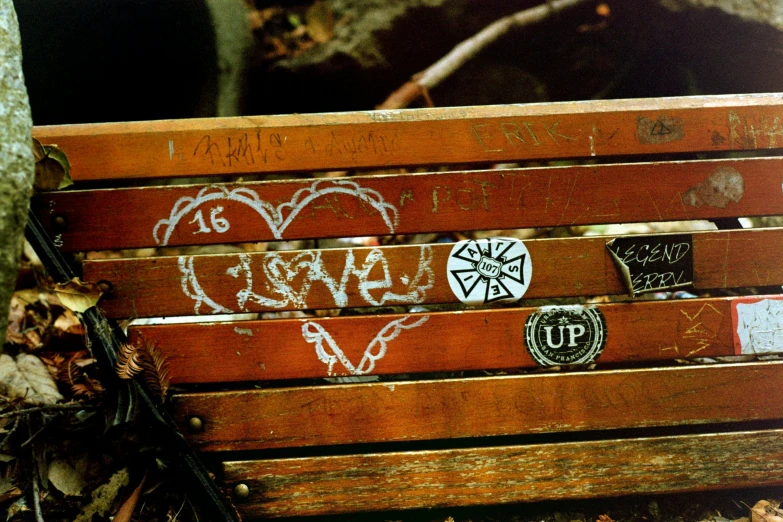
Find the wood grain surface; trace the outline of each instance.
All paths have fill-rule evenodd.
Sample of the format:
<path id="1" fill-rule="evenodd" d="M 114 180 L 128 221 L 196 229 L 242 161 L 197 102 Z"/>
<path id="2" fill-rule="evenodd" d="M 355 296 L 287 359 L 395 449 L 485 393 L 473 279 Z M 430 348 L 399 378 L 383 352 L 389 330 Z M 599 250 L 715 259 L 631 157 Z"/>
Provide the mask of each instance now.
<path id="1" fill-rule="evenodd" d="M 369 236 L 426 232 L 506 229 L 610 223 L 662 221 L 783 214 L 783 158 L 757 158 L 749 159 L 534 168 L 524 169 L 371 176 L 331 179 L 77 191 L 51 192 L 35 196 L 34 207 L 52 237 L 58 236 L 62 251 L 73 251 L 263 241 L 317 237 Z M 67 227 L 52 226 L 54 219 L 67 221 Z"/>
<path id="2" fill-rule="evenodd" d="M 109 281 L 114 291 L 101 299 L 100 308 L 110 317 L 142 317 L 392 305 L 459 302 L 446 281 L 446 266 L 453 244 L 435 244 L 366 248 L 169 257 L 86 261 L 83 266 L 83 279 L 92 282 Z M 783 284 L 783 228 L 693 233 L 694 287 L 699 289 L 754 287 Z M 628 292 L 605 246 L 610 237 L 585 237 L 581 238 L 532 240 L 525 241 L 533 266 L 532 277 L 524 298 L 623 294 Z"/>
<path id="3" fill-rule="evenodd" d="M 359 112 L 355 113 L 269 116 L 37 127 L 32 134 L 44 144 L 58 144 L 70 160 L 72 178 L 76 181 L 105 179 L 211 175 L 235 175 L 253 172 L 303 171 L 389 166 L 452 164 L 475 162 L 492 163 L 541 158 L 559 158 L 687 152 L 766 149 L 782 147 L 780 117 L 783 112 L 783 97 L 779 94 L 750 94 L 744 95 L 571 102 L 538 104 Z"/>
<path id="4" fill-rule="evenodd" d="M 294 319 L 195 324 L 180 324 L 130 327 L 129 335 L 132 342 L 146 341 L 156 344 L 168 360 L 174 384 L 308 378 L 336 376 L 401 374 L 488 369 L 530 368 L 538 366 L 529 353 L 525 333 L 526 320 L 539 308 L 519 308 L 457 312 L 375 315 L 302 320 Z M 592 306 L 603 314 L 606 327 L 605 345 L 596 362 L 601 364 L 735 355 L 731 303 L 735 298 L 710 298 L 599 305 Z M 317 341 L 318 332 L 326 332 L 336 348 L 321 339 L 324 352 L 319 357 Z M 554 338 L 555 344 L 566 337 L 556 331 Z M 584 333 L 578 339 L 592 339 L 591 333 Z M 405 328 L 393 332 L 398 323 Z M 396 337 L 385 341 L 394 332 Z"/>
<path id="5" fill-rule="evenodd" d="M 763 420 L 783 419 L 783 362 L 766 362 L 711 366 L 692 366 L 655 369 L 599 371 L 424 381 L 407 381 L 183 394 L 172 396 L 175 420 L 184 429 L 192 415 L 202 419 L 204 430 L 189 436 L 191 443 L 202 450 L 215 451 L 471 437 Z"/>
<path id="6" fill-rule="evenodd" d="M 631 440 L 613 440 L 483 448 L 232 462 L 224 463 L 225 479 L 231 486 L 241 482 L 249 486 L 250 497 L 237 505 L 244 517 L 277 517 L 436 507 L 448 507 L 622 496 L 632 494 L 657 494 L 750 487 L 777 486 L 783 484 L 783 430 L 761 431 L 660 437 Z"/>

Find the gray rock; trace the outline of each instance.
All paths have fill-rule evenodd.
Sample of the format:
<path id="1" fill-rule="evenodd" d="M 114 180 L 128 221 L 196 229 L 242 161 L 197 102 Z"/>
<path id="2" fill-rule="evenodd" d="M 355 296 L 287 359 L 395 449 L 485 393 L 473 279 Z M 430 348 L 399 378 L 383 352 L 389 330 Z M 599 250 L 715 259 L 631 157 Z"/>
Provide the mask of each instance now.
<path id="1" fill-rule="evenodd" d="M 727 13 L 738 17 L 744 20 L 756 22 L 771 26 L 779 30 L 783 30 L 783 3 L 779 0 L 660 0 L 661 5 L 673 11 L 682 11 L 688 9 L 696 9 L 717 8 Z"/>
<path id="2" fill-rule="evenodd" d="M 5 338 L 8 310 L 16 279 L 18 261 L 21 254 L 23 233 L 27 218 L 27 214 L 34 176 L 34 162 L 31 144 L 32 119 L 22 68 L 22 58 L 19 29 L 16 14 L 11 0 L 0 0 L 0 340 Z"/>

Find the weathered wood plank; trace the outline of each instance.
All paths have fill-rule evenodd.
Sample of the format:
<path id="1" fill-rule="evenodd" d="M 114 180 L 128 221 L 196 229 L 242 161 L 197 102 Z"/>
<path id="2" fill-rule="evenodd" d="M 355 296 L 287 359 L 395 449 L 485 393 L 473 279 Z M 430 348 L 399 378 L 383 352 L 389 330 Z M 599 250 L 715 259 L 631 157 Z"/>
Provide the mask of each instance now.
<path id="1" fill-rule="evenodd" d="M 191 443 L 204 450 L 233 450 L 504 435 L 779 419 L 783 417 L 783 362 L 728 365 L 530 375 L 447 380 L 322 386 L 176 395 L 172 397 L 175 419 L 184 428 L 192 416 L 202 418 L 204 430 L 190 436 Z"/>
<path id="2" fill-rule="evenodd" d="M 111 282 L 114 291 L 102 299 L 101 307 L 109 317 L 137 317 L 252 312 L 259 311 L 459 302 L 446 280 L 446 267 L 452 244 L 423 245 L 241 254 L 88 261 L 84 263 L 84 279 L 95 282 L 103 280 Z M 783 284 L 783 229 L 755 229 L 693 233 L 694 285 L 697 289 L 732 288 Z M 586 237 L 582 238 L 534 240 L 525 241 L 533 266 L 532 277 L 525 298 L 599 295 L 628 293 L 604 245 L 611 237 Z"/>
<path id="3" fill-rule="evenodd" d="M 32 132 L 43 144 L 59 144 L 69 158 L 73 180 L 236 174 L 254 172 L 320 170 L 371 167 L 513 161 L 527 159 L 776 148 L 782 146 L 780 118 L 783 113 L 783 96 L 776 94 L 744 95 L 556 103 L 327 114 L 272 116 L 37 127 Z"/>
<path id="4" fill-rule="evenodd" d="M 579 499 L 637 494 L 658 494 L 748 487 L 777 486 L 783 484 L 783 429 L 755 432 L 744 432 L 518 446 L 327 457 L 230 462 L 224 463 L 225 479 L 231 485 L 243 483 L 249 486 L 250 497 L 237 506 L 245 517 L 276 517 L 346 513 L 351 512 Z"/>
<path id="5" fill-rule="evenodd" d="M 62 251 L 73 251 L 259 241 L 306 238 L 402 234 L 435 231 L 518 228 L 783 214 L 783 158 L 758 158 L 754 159 L 582 166 L 362 177 L 294 181 L 55 192 L 36 195 L 34 207 L 54 238 L 58 233 Z M 51 226 L 56 217 L 59 225 Z"/>
<path id="6" fill-rule="evenodd" d="M 374 374 L 378 375 L 489 369 L 529 368 L 538 366 L 529 352 L 530 342 L 525 339 L 525 325 L 531 314 L 541 314 L 543 308 L 512 309 L 390 315 L 372 315 L 323 319 L 250 321 L 206 324 L 182 324 L 130 327 L 129 334 L 132 342 L 145 341 L 155 343 L 168 359 L 173 383 L 232 382 Z M 732 326 L 732 298 L 712 298 L 590 306 L 600 311 L 605 321 L 605 347 L 591 331 L 575 332 L 573 340 L 581 347 L 595 346 L 600 364 L 696 357 L 730 356 L 735 354 L 734 330 Z M 577 352 L 567 347 L 572 340 L 562 326 L 555 327 L 550 350 L 560 355 L 556 363 L 576 362 Z"/>

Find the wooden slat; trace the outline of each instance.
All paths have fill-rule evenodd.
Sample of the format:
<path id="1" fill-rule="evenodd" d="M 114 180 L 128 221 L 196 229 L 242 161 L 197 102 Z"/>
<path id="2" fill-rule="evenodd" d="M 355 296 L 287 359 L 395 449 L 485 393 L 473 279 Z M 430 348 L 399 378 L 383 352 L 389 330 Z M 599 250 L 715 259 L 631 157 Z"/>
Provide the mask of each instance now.
<path id="1" fill-rule="evenodd" d="M 84 263 L 84 281 L 111 281 L 114 291 L 101 300 L 101 307 L 109 317 L 136 317 L 251 312 L 258 311 L 458 302 L 446 279 L 447 260 L 453 244 L 264 253 L 88 261 Z M 693 233 L 695 288 L 704 289 L 778 285 L 783 283 L 783 228 Z M 605 247 L 609 237 L 533 240 L 525 241 L 533 264 L 533 274 L 525 298 L 617 294 L 628 293 Z M 384 260 L 388 266 L 389 284 L 368 284 L 384 280 Z M 349 275 L 343 288 L 340 282 L 347 269 Z M 256 297 L 244 298 L 249 287 Z"/>
<path id="2" fill-rule="evenodd" d="M 156 344 L 168 359 L 174 384 L 306 378 L 353 375 L 390 374 L 536 367 L 524 341 L 524 324 L 535 308 L 510 309 L 399 315 L 373 315 L 324 319 L 250 321 L 207 324 L 181 324 L 132 327 L 129 333 L 132 343 L 142 339 Z M 602 305 L 596 305 L 606 320 L 606 344 L 597 362 L 602 364 L 696 357 L 730 356 L 735 354 L 730 297 Z M 303 332 L 318 333 L 317 326 L 329 335 L 349 364 L 335 361 L 331 368 L 317 356 L 317 343 L 308 341 Z M 383 350 L 377 338 L 389 338 L 399 324 L 404 325 L 386 344 L 384 353 L 370 367 L 369 360 L 361 364 L 366 352 L 376 356 Z M 334 355 L 337 351 L 325 341 L 323 347 L 327 355 Z"/>
<path id="3" fill-rule="evenodd" d="M 175 421 L 184 427 L 191 416 L 198 416 L 204 421 L 204 430 L 190 437 L 191 442 L 203 450 L 241 450 L 283 447 L 399 441 L 624 428 L 776 419 L 783 418 L 783 363 L 774 362 L 714 366 L 612 371 L 408 382 L 393 382 L 174 395 Z"/>
<path id="4" fill-rule="evenodd" d="M 249 486 L 251 496 L 237 507 L 246 517 L 276 517 L 332 514 L 367 511 L 497 504 L 551 500 L 566 500 L 638 494 L 659 494 L 750 487 L 777 486 L 783 484 L 783 430 L 662 437 L 628 440 L 615 440 L 451 450 L 233 462 L 224 463 L 225 477 L 229 484 L 243 483 Z"/>
<path id="5" fill-rule="evenodd" d="M 776 148 L 783 145 L 780 117 L 783 113 L 783 96 L 776 94 L 758 94 L 631 100 L 573 102 L 479 107 L 445 108 L 330 114 L 271 116 L 43 127 L 35 127 L 33 135 L 45 144 L 58 143 L 69 158 L 73 180 L 226 174 L 254 172 L 347 169 L 366 167 L 513 161 L 527 159 Z"/>
<path id="6" fill-rule="evenodd" d="M 696 219 L 783 214 L 783 158 L 756 159 L 607 165 L 382 176 L 215 185 L 175 186 L 45 193 L 36 197 L 34 206 L 53 238 L 57 235 L 63 251 L 74 251 L 309 238 L 399 234 L 435 231 L 504 229 L 587 224 Z M 288 225 L 276 218 L 273 208 L 290 201 L 295 208 L 301 208 Z M 67 229 L 51 227 L 51 218 L 67 219 Z M 294 210 L 285 207 L 278 215 L 288 217 Z M 271 205 L 264 218 L 261 202 Z M 217 229 L 211 222 L 213 216 L 221 220 Z"/>

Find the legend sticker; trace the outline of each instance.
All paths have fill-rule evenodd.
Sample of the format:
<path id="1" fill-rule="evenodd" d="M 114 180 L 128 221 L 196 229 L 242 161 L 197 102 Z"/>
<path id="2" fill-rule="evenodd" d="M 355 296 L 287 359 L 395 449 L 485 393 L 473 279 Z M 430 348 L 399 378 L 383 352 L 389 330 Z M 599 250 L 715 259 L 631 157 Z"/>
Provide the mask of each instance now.
<path id="1" fill-rule="evenodd" d="M 502 302 L 513 302 L 519 300 L 528 288 L 532 274 L 532 264 L 529 253 L 522 241 L 510 238 L 490 238 L 486 239 L 462 241 L 455 244 L 450 254 L 447 265 L 447 277 L 451 289 L 462 303 L 473 305 Z"/>
<path id="2" fill-rule="evenodd" d="M 595 361 L 605 347 L 607 331 L 605 319 L 599 309 L 578 305 L 569 306 L 548 306 L 540 308 L 529 316 L 525 324 L 525 341 L 530 355 L 539 365 L 546 366 L 586 364 Z"/>

